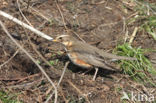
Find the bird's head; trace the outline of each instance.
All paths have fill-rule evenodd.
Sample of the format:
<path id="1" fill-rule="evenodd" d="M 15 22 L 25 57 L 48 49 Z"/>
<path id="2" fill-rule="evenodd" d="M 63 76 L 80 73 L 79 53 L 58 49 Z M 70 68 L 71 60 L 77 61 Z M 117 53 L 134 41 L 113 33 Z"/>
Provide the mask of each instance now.
<path id="1" fill-rule="evenodd" d="M 64 44 L 65 46 L 69 46 L 72 45 L 73 39 L 71 36 L 67 35 L 61 35 L 57 37 L 52 41 L 54 42 L 58 42 Z"/>

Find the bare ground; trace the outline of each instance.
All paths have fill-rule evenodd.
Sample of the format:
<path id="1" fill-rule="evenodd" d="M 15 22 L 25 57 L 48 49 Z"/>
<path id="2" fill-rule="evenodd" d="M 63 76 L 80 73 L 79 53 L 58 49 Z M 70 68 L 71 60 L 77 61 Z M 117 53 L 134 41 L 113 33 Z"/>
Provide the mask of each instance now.
<path id="1" fill-rule="evenodd" d="M 98 47 L 99 48 L 111 52 L 118 43 L 122 44 L 124 42 L 125 34 L 126 30 L 124 24 L 125 20 L 131 17 L 135 14 L 134 7 L 136 5 L 127 0 L 124 2 L 120 0 L 59 0 L 57 4 L 55 1 L 49 0 L 31 0 L 29 4 L 29 8 L 27 9 L 28 5 L 24 2 L 20 3 L 20 7 L 22 11 L 31 24 L 36 28 L 49 35 L 55 38 L 55 37 L 59 35 L 68 33 L 73 35 L 78 36 L 84 40 L 88 43 Z M 70 63 L 64 77 L 58 90 L 58 103 L 86 103 L 89 101 L 92 103 L 122 103 L 121 97 L 123 96 L 123 91 L 130 93 L 131 91 L 138 92 L 148 92 L 153 90 L 154 88 L 147 86 L 145 87 L 141 84 L 135 82 L 130 79 L 122 73 L 106 71 L 107 70 L 101 70 L 97 77 L 96 81 L 92 81 L 94 71 L 88 73 L 84 75 L 82 74 L 85 70 Z M 0 72 L 0 85 L 1 91 L 9 91 L 9 93 L 19 93 L 17 98 L 25 103 L 42 103 L 52 91 L 50 91 L 51 86 L 32 61 L 20 50 L 16 46 L 6 35 L 0 27 L 0 64 L 4 63 L 11 58 L 13 58 L 7 63 L 1 67 Z M 60 77 L 63 70 L 64 64 L 69 60 L 64 53 L 63 47 L 59 44 L 54 43 L 46 40 L 38 36 L 18 25 L 2 17 L 0 17 L 3 21 L 11 34 L 35 59 L 39 61 L 40 65 L 44 68 L 47 73 L 54 82 L 57 83 Z M 156 49 L 156 42 L 148 34 L 144 34 L 141 32 L 139 32 L 136 37 L 132 45 L 136 47 L 149 48 Z M 18 6 L 15 0 L 2 0 L 1 3 L 0 9 L 12 15 L 25 22 L 19 11 Z M 49 67 L 43 60 L 42 56 L 48 61 L 53 61 L 53 68 Z M 130 36 L 137 24 L 129 25 L 128 30 Z M 147 56 L 151 59 L 155 59 L 155 53 L 149 53 Z M 63 20 L 61 16 L 61 15 L 63 15 Z"/>

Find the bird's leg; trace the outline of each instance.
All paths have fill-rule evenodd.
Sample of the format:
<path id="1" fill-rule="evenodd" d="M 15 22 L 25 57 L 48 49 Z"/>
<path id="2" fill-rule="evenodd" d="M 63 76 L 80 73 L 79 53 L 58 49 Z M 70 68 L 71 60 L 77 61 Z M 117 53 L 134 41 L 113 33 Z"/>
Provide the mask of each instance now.
<path id="1" fill-rule="evenodd" d="M 94 75 L 93 80 L 94 82 L 95 80 L 98 72 L 98 68 L 96 66 Z"/>
<path id="2" fill-rule="evenodd" d="M 92 69 L 88 69 L 88 70 L 81 74 L 84 75 L 90 72 L 91 70 L 92 72 Z"/>

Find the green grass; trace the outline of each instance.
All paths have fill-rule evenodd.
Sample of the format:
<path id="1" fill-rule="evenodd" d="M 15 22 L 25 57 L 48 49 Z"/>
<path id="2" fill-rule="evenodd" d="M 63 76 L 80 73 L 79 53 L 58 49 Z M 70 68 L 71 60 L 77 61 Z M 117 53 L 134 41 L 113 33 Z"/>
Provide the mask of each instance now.
<path id="1" fill-rule="evenodd" d="M 128 44 L 122 44 L 124 45 L 119 45 L 115 48 L 114 53 L 118 54 L 117 55 L 123 56 L 134 57 L 138 59 L 135 61 L 122 60 L 118 61 L 119 64 L 123 72 L 123 73 L 128 75 L 134 80 L 138 82 L 140 82 L 144 84 L 148 84 L 149 82 L 152 86 L 156 86 L 156 82 L 155 84 L 152 80 L 152 77 L 156 76 L 156 68 L 155 70 L 151 63 L 149 59 L 144 56 L 144 53 L 152 50 L 146 50 L 139 48 L 134 48 L 132 47 Z"/>
<path id="2" fill-rule="evenodd" d="M 137 24 L 140 28 L 140 31 L 144 31 L 152 36 L 155 41 L 156 39 L 156 3 L 149 3 L 144 1 L 146 0 L 134 0 L 135 4 L 136 2 L 136 7 L 134 9 L 135 13 L 136 11 L 137 13 L 138 14 L 128 20 L 127 21 L 127 25 L 133 24 Z"/>
<path id="3" fill-rule="evenodd" d="M 13 94 L 10 94 L 4 91 L 0 91 L 0 101 L 3 103 L 24 103 L 22 102 L 17 99 L 17 95 Z"/>
<path id="4" fill-rule="evenodd" d="M 49 63 L 53 66 L 58 64 L 59 60 L 57 59 L 55 60 L 50 60 Z"/>
<path id="5" fill-rule="evenodd" d="M 137 2 L 138 6 L 136 10 L 138 11 L 138 19 L 141 23 L 140 27 L 146 31 L 146 32 L 152 36 L 155 41 L 156 39 L 156 3 L 152 4 L 150 4 L 147 2 Z"/>
<path id="6" fill-rule="evenodd" d="M 149 84 L 149 83 L 154 86 L 156 86 L 156 83 L 153 82 L 152 77 L 156 76 L 156 70 L 152 65 L 150 61 L 147 57 L 144 56 L 144 53 L 153 51 L 151 50 L 139 48 L 132 48 L 130 45 L 126 44 L 122 44 L 124 45 L 119 45 L 115 48 L 114 52 L 115 52 L 119 55 L 123 56 L 136 57 L 137 59 L 137 61 L 127 61 L 123 60 L 119 61 L 121 67 L 124 73 L 130 76 L 133 80 L 144 83 L 145 84 Z M 135 5 L 137 6 L 133 7 L 133 11 L 137 13 L 136 14 L 130 18 L 126 20 L 126 26 L 135 26 L 139 28 L 140 33 L 142 33 L 142 35 L 149 34 L 154 39 L 152 40 L 156 40 L 156 2 L 150 3 L 149 3 L 144 0 L 133 0 L 133 3 L 137 4 Z M 154 52 L 156 52 L 155 50 Z"/>
<path id="7" fill-rule="evenodd" d="M 146 18 L 146 22 L 140 26 L 146 31 L 146 32 L 152 36 L 155 41 L 156 39 L 156 15 L 154 16 L 148 16 L 150 17 Z"/>
<path id="8" fill-rule="evenodd" d="M 55 52 L 51 51 L 51 57 L 52 59 L 48 61 L 50 65 L 54 66 L 58 65 L 60 61 L 59 60 L 58 58 L 57 60 L 57 56 L 62 56 L 62 53 L 58 51 L 59 52 Z"/>

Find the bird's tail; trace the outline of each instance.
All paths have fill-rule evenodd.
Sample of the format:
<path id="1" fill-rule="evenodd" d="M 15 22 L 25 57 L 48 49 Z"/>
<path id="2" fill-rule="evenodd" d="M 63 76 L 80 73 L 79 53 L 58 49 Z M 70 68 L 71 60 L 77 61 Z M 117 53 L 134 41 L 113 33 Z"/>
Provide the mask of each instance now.
<path id="1" fill-rule="evenodd" d="M 113 54 L 104 52 L 103 51 L 100 55 L 104 57 L 105 58 L 113 59 L 122 60 L 137 60 L 137 59 L 133 57 L 120 56 Z"/>

